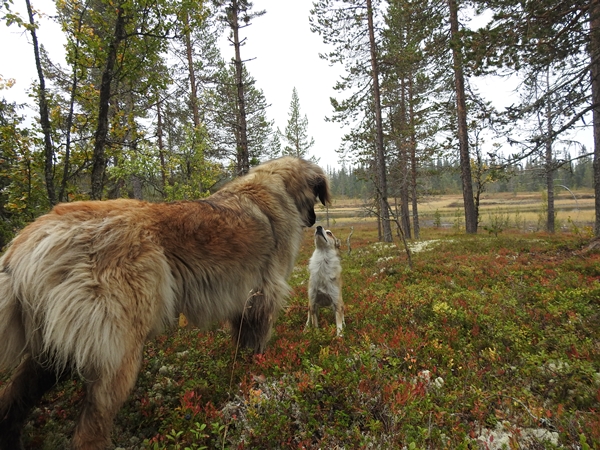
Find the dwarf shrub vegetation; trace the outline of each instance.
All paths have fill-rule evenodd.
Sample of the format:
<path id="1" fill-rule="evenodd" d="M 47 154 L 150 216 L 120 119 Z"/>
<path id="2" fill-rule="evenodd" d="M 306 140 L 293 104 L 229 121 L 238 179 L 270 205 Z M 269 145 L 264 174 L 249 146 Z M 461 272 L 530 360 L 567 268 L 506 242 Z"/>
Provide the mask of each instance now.
<path id="1" fill-rule="evenodd" d="M 320 316 L 321 328 L 304 331 L 307 311 L 307 262 L 313 249 L 312 231 L 308 231 L 291 282 L 293 290 L 288 307 L 278 319 L 270 346 L 264 355 L 254 356 L 236 349 L 220 323 L 211 332 L 182 328 L 147 343 L 143 368 L 132 395 L 116 420 L 113 440 L 118 449 L 250 449 L 385 448 L 436 449 L 485 448 L 485 435 L 505 429 L 511 448 L 600 448 L 600 252 L 586 249 L 590 239 L 582 233 L 557 235 L 504 233 L 469 236 L 436 230 L 423 232 L 432 243 L 413 255 L 413 269 L 409 269 L 401 246 L 376 243 L 376 229 L 355 225 L 350 255 L 342 248 L 346 326 L 343 338 L 336 338 L 333 312 L 324 309 Z M 28 421 L 26 444 L 33 448 L 51 448 L 71 435 L 81 394 L 81 383 L 68 382 L 49 395 Z M 529 429 L 542 430 L 529 442 L 521 441 Z M 349 227 L 333 230 L 345 242 Z"/>

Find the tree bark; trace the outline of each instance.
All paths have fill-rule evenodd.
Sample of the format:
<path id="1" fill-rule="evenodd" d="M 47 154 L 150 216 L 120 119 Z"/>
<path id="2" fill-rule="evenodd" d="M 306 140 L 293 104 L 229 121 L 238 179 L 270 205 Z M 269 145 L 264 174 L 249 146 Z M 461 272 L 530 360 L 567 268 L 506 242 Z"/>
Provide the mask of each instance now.
<path id="1" fill-rule="evenodd" d="M 552 146 L 553 134 L 552 119 L 551 102 L 550 97 L 546 103 L 546 128 L 545 151 L 545 163 L 547 192 L 547 230 L 550 234 L 555 232 L 555 214 L 554 183 L 554 172 Z M 546 88 L 549 92 L 550 88 L 549 79 L 549 69 L 546 70 Z"/>
<path id="2" fill-rule="evenodd" d="M 70 164 L 71 142 L 71 130 L 73 126 L 74 118 L 74 112 L 76 100 L 76 95 L 79 84 L 78 71 L 73 69 L 69 103 L 69 110 L 66 121 L 65 155 L 63 165 L 63 176 L 61 181 L 58 199 L 59 202 L 68 201 L 67 191 L 67 187 L 70 176 Z M 77 31 L 76 35 L 79 36 L 83 23 L 83 19 L 88 8 L 83 8 L 77 20 Z M 78 38 L 74 50 L 75 52 L 73 58 L 74 61 L 78 61 L 80 48 L 79 43 L 80 43 Z"/>
<path id="3" fill-rule="evenodd" d="M 200 117 L 199 113 L 196 80 L 193 62 L 193 50 L 189 26 L 189 17 L 186 11 L 184 18 L 186 27 L 184 36 L 189 75 L 190 87 L 190 99 L 192 110 L 194 126 L 197 129 L 200 125 Z"/>
<path id="4" fill-rule="evenodd" d="M 39 93 L 40 123 L 42 128 L 44 139 L 44 151 L 45 155 L 44 170 L 46 187 L 48 198 L 50 205 L 56 204 L 56 196 L 54 184 L 54 152 L 51 134 L 51 130 L 45 84 L 45 79 L 42 68 L 38 42 L 37 37 L 33 12 L 30 1 L 26 0 L 26 5 L 28 13 L 30 25 L 30 31 L 34 48 L 35 60 L 39 81 Z"/>
<path id="5" fill-rule="evenodd" d="M 594 181 L 595 203 L 595 219 L 594 232 L 595 236 L 600 236 L 600 0 L 590 0 L 589 8 L 590 22 L 590 59 L 592 93 L 593 117 L 594 152 L 593 163 Z"/>
<path id="6" fill-rule="evenodd" d="M 553 185 L 554 181 L 554 170 L 552 167 L 552 143 L 546 143 L 546 173 L 547 195 L 547 230 L 550 234 L 555 232 L 555 208 L 554 189 Z"/>
<path id="7" fill-rule="evenodd" d="M 407 98 L 407 92 L 406 81 L 403 76 L 400 81 L 400 126 L 398 143 L 400 152 L 399 158 L 400 166 L 400 197 L 401 201 L 400 210 L 401 219 L 400 221 L 406 238 L 411 239 L 410 210 L 409 205 L 410 201 L 409 190 L 409 146 L 408 137 Z"/>
<path id="8" fill-rule="evenodd" d="M 418 172 L 417 169 L 417 147 L 415 117 L 413 97 L 414 87 L 412 73 L 409 79 L 409 110 L 410 132 L 410 181 L 412 205 L 413 235 L 415 239 L 419 239 L 420 235 L 420 230 L 418 214 L 417 181 Z"/>
<path id="9" fill-rule="evenodd" d="M 448 0 L 450 15 L 450 27 L 451 35 L 453 60 L 457 106 L 457 116 L 460 162 L 464 204 L 466 233 L 477 233 L 477 225 L 478 220 L 474 202 L 470 161 L 468 137 L 467 118 L 462 52 L 458 44 L 459 40 L 458 38 L 459 30 L 457 0 Z"/>
<path id="10" fill-rule="evenodd" d="M 159 153 L 161 171 L 162 193 L 164 199 L 166 196 L 167 176 L 167 172 L 165 156 L 165 149 L 163 135 L 164 137 L 163 127 L 160 94 L 157 97 L 157 102 L 156 106 L 157 110 L 157 142 Z"/>
<path id="11" fill-rule="evenodd" d="M 69 110 L 66 121 L 66 132 L 63 174 L 60 186 L 58 200 L 62 202 L 67 200 L 66 194 L 69 177 L 70 169 L 71 132 L 73 124 L 75 103 L 75 98 L 78 82 L 77 70 L 73 70 L 73 76 L 71 84 L 71 89 L 69 103 Z M 74 60 L 77 60 L 79 47 L 77 47 Z"/>
<path id="12" fill-rule="evenodd" d="M 238 112 L 237 119 L 238 133 L 236 134 L 237 140 L 237 164 L 238 176 L 243 175 L 249 172 L 249 158 L 246 117 L 244 89 L 243 76 L 243 65 L 240 48 L 242 44 L 239 37 L 238 4 L 237 0 L 232 0 L 232 11 L 231 24 L 233 35 L 233 41 L 235 52 L 235 58 L 234 62 L 236 79 Z"/>
<path id="13" fill-rule="evenodd" d="M 91 199 L 98 200 L 102 198 L 105 170 L 106 166 L 105 149 L 107 143 L 109 120 L 109 114 L 110 100 L 112 93 L 111 87 L 115 77 L 114 71 L 116 63 L 119 46 L 122 41 L 126 38 L 125 31 L 125 15 L 123 7 L 120 3 L 117 7 L 117 15 L 114 34 L 108 52 L 105 68 L 102 75 L 102 79 L 100 89 L 98 119 L 93 152 L 93 164 L 91 178 Z"/>
<path id="14" fill-rule="evenodd" d="M 375 116 L 376 138 L 376 152 L 378 181 L 380 193 L 380 209 L 382 220 L 383 241 L 388 242 L 392 242 L 392 236 L 387 195 L 387 172 L 384 145 L 379 80 L 379 71 L 377 57 L 377 51 L 374 33 L 373 12 L 371 0 L 366 0 L 371 62 L 373 87 L 373 96 Z"/>
<path id="15" fill-rule="evenodd" d="M 143 199 L 142 182 L 140 178 L 136 175 L 135 174 L 131 176 L 132 190 L 132 195 L 134 199 L 141 200 Z"/>

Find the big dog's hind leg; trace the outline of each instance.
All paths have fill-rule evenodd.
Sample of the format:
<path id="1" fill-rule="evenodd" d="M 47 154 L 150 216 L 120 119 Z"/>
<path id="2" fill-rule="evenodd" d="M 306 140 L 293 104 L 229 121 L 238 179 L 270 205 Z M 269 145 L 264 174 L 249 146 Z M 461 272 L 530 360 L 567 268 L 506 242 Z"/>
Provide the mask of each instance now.
<path id="1" fill-rule="evenodd" d="M 141 365 L 142 351 L 141 347 L 127 353 L 121 364 L 113 374 L 100 374 L 98 379 L 89 381 L 86 386 L 86 394 L 82 411 L 77 424 L 72 444 L 73 450 L 104 450 L 110 446 L 110 436 L 114 418 L 135 385 Z"/>
<path id="2" fill-rule="evenodd" d="M 28 355 L 17 368 L 11 378 L 2 388 L 0 392 L 0 450 L 17 450 L 23 448 L 22 439 L 22 430 L 28 414 L 33 407 L 41 400 L 42 396 L 60 381 L 54 370 L 44 368 Z M 63 376 L 66 378 L 67 372 Z"/>
<path id="3" fill-rule="evenodd" d="M 273 320 L 274 308 L 265 300 L 265 296 L 261 293 L 255 294 L 242 313 L 238 315 L 231 320 L 232 334 L 233 341 L 241 347 L 249 348 L 256 354 L 263 353 L 270 337 Z"/>
<path id="4" fill-rule="evenodd" d="M 242 312 L 231 319 L 232 333 L 233 340 L 241 346 L 252 349 L 257 354 L 263 353 L 271 335 L 272 327 L 282 306 L 285 293 L 287 293 L 287 286 L 283 285 L 284 287 L 278 289 L 277 287 L 266 287 L 261 290 L 251 293 L 245 304 Z"/>

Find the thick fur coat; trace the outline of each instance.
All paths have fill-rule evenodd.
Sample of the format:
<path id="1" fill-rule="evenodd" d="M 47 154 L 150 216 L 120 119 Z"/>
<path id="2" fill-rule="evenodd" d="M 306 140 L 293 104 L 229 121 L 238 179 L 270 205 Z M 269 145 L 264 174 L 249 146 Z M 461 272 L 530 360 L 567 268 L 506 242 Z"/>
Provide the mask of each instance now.
<path id="1" fill-rule="evenodd" d="M 86 396 L 72 442 L 73 449 L 104 449 L 110 445 L 110 433 L 114 417 L 135 384 L 140 367 L 144 342 L 150 337 L 177 323 L 178 314 L 183 313 L 191 324 L 204 328 L 221 321 L 230 322 L 234 339 L 258 353 L 265 349 L 273 324 L 289 290 L 286 280 L 292 271 L 303 235 L 303 227 L 311 227 L 315 221 L 314 206 L 318 198 L 325 205 L 330 199 L 327 177 L 317 165 L 297 158 L 285 157 L 265 163 L 251 170 L 249 174 L 233 181 L 205 200 L 156 204 L 133 200 L 93 201 L 61 204 L 25 228 L 13 241 L 0 262 L 0 371 L 18 366 L 10 380 L 0 388 L 0 450 L 22 449 L 21 431 L 29 411 L 57 381 L 78 373 L 86 383 Z"/>
<path id="2" fill-rule="evenodd" d="M 335 314 L 337 336 L 341 336 L 344 324 L 344 305 L 342 297 L 342 270 L 340 252 L 340 242 L 330 230 L 324 230 L 322 226 L 317 226 L 314 237 L 315 249 L 309 261 L 309 285 L 308 289 L 309 303 L 309 309 L 306 327 L 313 326 L 318 328 L 318 309 L 322 307 L 332 307 Z"/>

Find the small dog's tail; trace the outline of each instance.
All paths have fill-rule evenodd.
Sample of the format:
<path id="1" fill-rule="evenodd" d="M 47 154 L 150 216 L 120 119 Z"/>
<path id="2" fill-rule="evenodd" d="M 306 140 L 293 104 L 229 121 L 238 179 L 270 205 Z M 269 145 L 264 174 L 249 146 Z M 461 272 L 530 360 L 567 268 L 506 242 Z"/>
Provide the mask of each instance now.
<path id="1" fill-rule="evenodd" d="M 14 293 L 10 274 L 5 272 L 0 272 L 0 371 L 12 368 L 17 365 L 25 350 L 26 342 L 24 326 L 21 314 L 21 307 Z"/>

